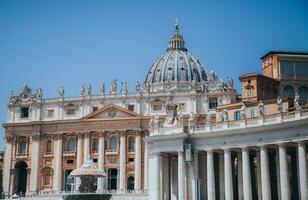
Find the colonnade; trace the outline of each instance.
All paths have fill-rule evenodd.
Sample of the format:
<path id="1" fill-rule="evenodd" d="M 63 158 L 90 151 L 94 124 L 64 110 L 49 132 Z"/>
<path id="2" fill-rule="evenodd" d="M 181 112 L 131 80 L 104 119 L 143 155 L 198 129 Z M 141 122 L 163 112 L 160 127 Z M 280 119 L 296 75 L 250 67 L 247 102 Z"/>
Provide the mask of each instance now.
<path id="1" fill-rule="evenodd" d="M 207 149 L 203 151 L 195 151 L 193 161 L 186 161 L 184 151 L 175 152 L 153 153 L 150 158 L 150 162 L 151 184 L 149 190 L 149 198 L 155 200 L 168 199 L 187 200 L 185 199 L 194 200 L 201 199 L 214 200 L 218 199 L 223 200 L 231 200 L 235 199 L 246 200 L 266 200 L 277 199 L 282 200 L 297 199 L 308 200 L 307 175 L 307 155 L 306 144 L 303 142 L 295 142 L 249 147 L 217 149 Z M 168 167 L 164 163 L 167 157 L 171 163 L 171 157 L 178 159 L 176 168 L 169 162 L 169 173 L 161 176 L 161 167 Z M 170 185 L 162 184 L 166 178 L 162 176 L 169 176 Z M 178 188 L 176 193 L 172 184 L 176 184 Z M 176 177 L 170 175 L 174 173 L 173 169 L 177 171 Z M 202 170 L 206 171 L 202 177 L 200 171 Z M 217 176 L 223 174 L 223 179 Z M 168 194 L 167 198 L 165 194 Z"/>

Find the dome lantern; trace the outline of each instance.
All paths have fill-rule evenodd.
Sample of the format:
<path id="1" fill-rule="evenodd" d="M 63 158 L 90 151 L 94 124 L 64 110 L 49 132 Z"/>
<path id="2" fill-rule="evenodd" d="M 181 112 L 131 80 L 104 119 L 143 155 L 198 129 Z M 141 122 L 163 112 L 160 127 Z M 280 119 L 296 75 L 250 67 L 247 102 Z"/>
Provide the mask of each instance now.
<path id="1" fill-rule="evenodd" d="M 178 50 L 187 51 L 187 49 L 185 47 L 185 42 L 182 35 L 181 34 L 179 30 L 179 26 L 178 21 L 176 18 L 175 29 L 175 30 L 171 38 L 170 38 L 168 47 L 167 51 L 172 50 Z"/>

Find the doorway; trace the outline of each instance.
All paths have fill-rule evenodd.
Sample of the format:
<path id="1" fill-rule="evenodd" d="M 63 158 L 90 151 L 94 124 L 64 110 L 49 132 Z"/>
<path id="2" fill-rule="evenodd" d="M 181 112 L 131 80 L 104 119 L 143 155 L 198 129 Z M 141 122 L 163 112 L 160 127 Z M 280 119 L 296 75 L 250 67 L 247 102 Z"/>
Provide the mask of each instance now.
<path id="1" fill-rule="evenodd" d="M 26 162 L 24 161 L 18 161 L 15 166 L 16 172 L 16 176 L 17 176 L 15 180 L 18 182 L 16 184 L 17 188 L 16 193 L 20 196 L 25 196 L 26 191 L 27 187 L 27 169 L 28 167 Z"/>
<path id="2" fill-rule="evenodd" d="M 110 169 L 108 169 L 108 190 L 117 190 L 117 180 L 118 170 L 114 168 Z"/>

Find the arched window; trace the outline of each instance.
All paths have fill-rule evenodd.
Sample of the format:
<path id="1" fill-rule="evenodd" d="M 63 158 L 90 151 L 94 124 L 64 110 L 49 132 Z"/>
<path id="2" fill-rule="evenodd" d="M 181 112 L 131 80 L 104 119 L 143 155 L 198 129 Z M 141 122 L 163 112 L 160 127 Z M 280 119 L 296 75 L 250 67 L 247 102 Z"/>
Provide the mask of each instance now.
<path id="1" fill-rule="evenodd" d="M 129 176 L 127 180 L 127 190 L 129 191 L 133 191 L 134 189 L 134 177 L 133 176 Z"/>
<path id="2" fill-rule="evenodd" d="M 115 135 L 113 135 L 110 139 L 110 149 L 112 150 L 116 150 L 117 148 L 117 140 Z"/>
<path id="3" fill-rule="evenodd" d="M 19 144 L 19 153 L 18 151 L 19 155 L 26 155 L 26 152 L 27 144 L 26 140 L 21 140 Z"/>
<path id="4" fill-rule="evenodd" d="M 46 144 L 46 153 L 51 153 L 52 151 L 52 144 L 51 140 L 48 140 Z"/>
<path id="5" fill-rule="evenodd" d="M 97 153 L 98 151 L 98 141 L 95 137 L 95 139 L 93 139 L 92 146 L 92 152 Z"/>
<path id="6" fill-rule="evenodd" d="M 128 152 L 134 152 L 135 148 L 135 139 L 132 137 L 130 137 L 128 141 Z"/>
<path id="7" fill-rule="evenodd" d="M 308 87 L 304 86 L 301 86 L 299 89 L 299 93 L 300 99 L 301 101 L 306 102 L 308 101 Z"/>
<path id="8" fill-rule="evenodd" d="M 286 86 L 285 86 L 283 90 L 284 96 L 285 97 L 292 98 L 293 100 L 294 96 L 294 90 L 292 86 L 288 85 Z"/>
<path id="9" fill-rule="evenodd" d="M 75 139 L 72 138 L 68 140 L 67 151 L 70 152 L 74 152 L 75 150 Z"/>

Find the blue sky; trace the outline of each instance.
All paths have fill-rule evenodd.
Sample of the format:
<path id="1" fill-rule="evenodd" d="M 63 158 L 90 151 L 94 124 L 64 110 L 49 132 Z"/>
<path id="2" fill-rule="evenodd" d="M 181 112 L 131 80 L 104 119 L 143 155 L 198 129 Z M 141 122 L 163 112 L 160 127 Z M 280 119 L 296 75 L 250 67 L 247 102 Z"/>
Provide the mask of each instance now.
<path id="1" fill-rule="evenodd" d="M 167 43 L 174 29 L 175 18 L 179 18 L 180 28 L 185 40 L 187 49 L 201 60 L 207 71 L 215 70 L 218 75 L 225 80 L 227 76 L 233 77 L 239 90 L 239 84 L 238 77 L 242 74 L 254 71 L 260 72 L 261 66 L 260 57 L 270 50 L 308 51 L 308 1 L 295 0 L 291 1 L 246 1 L 217 1 L 141 1 L 129 0 L 125 1 L 63 0 L 26 1 L 20 0 L 0 0 L 0 123 L 6 121 L 8 95 L 10 90 L 19 91 L 24 82 L 34 89 L 41 87 L 45 97 L 57 97 L 59 86 L 65 86 L 67 96 L 78 96 L 80 84 L 92 84 L 94 91 L 98 92 L 99 82 L 103 81 L 110 88 L 110 79 L 127 80 L 130 91 L 132 91 L 136 80 L 143 81 L 150 66 L 167 48 Z M 0 129 L 0 136 L 4 134 L 4 129 Z"/>

